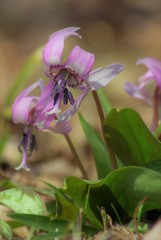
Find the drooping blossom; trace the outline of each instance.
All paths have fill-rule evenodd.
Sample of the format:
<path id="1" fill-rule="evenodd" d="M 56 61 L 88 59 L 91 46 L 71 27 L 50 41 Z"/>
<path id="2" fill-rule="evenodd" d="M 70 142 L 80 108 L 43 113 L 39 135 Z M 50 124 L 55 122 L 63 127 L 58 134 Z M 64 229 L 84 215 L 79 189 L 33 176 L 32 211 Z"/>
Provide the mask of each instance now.
<path id="1" fill-rule="evenodd" d="M 53 100 L 53 104 L 47 113 L 48 115 L 52 115 L 54 113 L 58 113 L 58 122 L 60 121 L 69 120 L 77 111 L 82 101 L 86 96 L 89 91 L 97 90 L 107 84 L 117 75 L 125 68 L 122 64 L 112 64 L 108 66 L 97 69 L 93 71 L 91 70 L 94 64 L 94 54 L 91 53 L 84 50 L 78 46 L 75 46 L 70 53 L 66 61 L 62 63 L 61 60 L 64 47 L 64 43 L 67 38 L 72 35 L 81 38 L 81 36 L 76 32 L 80 28 L 72 27 L 58 31 L 51 35 L 47 43 L 44 48 L 43 53 L 44 68 L 47 76 L 51 81 L 51 95 Z M 80 90 L 80 95 L 75 99 L 74 99 L 72 91 L 74 89 Z M 62 112 L 60 108 L 61 102 L 66 106 L 69 102 L 69 106 L 66 111 Z"/>
<path id="2" fill-rule="evenodd" d="M 151 128 L 152 130 L 156 129 L 158 123 L 159 117 L 159 109 L 161 101 L 161 61 L 158 60 L 153 58 L 142 58 L 144 59 L 139 59 L 136 64 L 144 64 L 148 69 L 145 74 L 141 76 L 138 80 L 138 85 L 129 82 L 125 83 L 124 88 L 127 93 L 132 96 L 136 98 L 141 99 L 145 101 L 154 108 L 154 113 L 153 120 Z M 150 83 L 153 83 L 154 87 L 153 89 Z"/>
<path id="3" fill-rule="evenodd" d="M 43 130 L 49 130 L 56 133 L 66 134 L 71 131 L 71 126 L 66 122 L 56 123 L 56 114 L 46 115 L 46 111 L 48 107 L 52 104 L 50 93 L 50 87 L 51 89 L 50 83 L 46 86 L 44 86 L 43 80 L 39 80 L 23 91 L 16 99 L 12 107 L 12 119 L 15 124 L 20 123 L 25 125 L 24 131 L 22 137 L 18 146 L 19 151 L 23 154 L 23 158 L 21 163 L 16 169 L 24 168 L 29 171 L 29 169 L 26 164 L 26 158 L 30 156 L 35 148 L 37 150 L 37 146 L 36 139 L 34 133 L 34 129 Z M 39 97 L 29 95 L 33 90 L 38 87 L 40 88 L 41 93 Z"/>

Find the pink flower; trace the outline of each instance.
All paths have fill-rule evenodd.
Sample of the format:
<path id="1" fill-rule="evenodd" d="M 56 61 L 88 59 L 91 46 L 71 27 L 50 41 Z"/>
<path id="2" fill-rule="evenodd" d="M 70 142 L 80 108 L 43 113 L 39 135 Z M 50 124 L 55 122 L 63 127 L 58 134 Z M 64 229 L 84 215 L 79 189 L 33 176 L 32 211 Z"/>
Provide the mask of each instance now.
<path id="1" fill-rule="evenodd" d="M 132 96 L 136 98 L 141 99 L 145 101 L 150 105 L 153 107 L 153 118 L 151 126 L 151 130 L 153 131 L 158 127 L 159 117 L 159 112 L 161 100 L 161 61 L 158 60 L 153 58 L 142 58 L 144 59 L 139 59 L 136 64 L 144 64 L 148 69 L 146 73 L 140 77 L 138 81 L 138 85 L 133 84 L 129 82 L 125 83 L 124 88 L 127 93 Z M 149 86 L 150 83 L 154 83 L 155 87 Z"/>
<path id="2" fill-rule="evenodd" d="M 93 90 L 97 90 L 107 84 L 117 75 L 125 68 L 122 64 L 112 64 L 108 66 L 91 71 L 94 64 L 94 54 L 93 54 L 82 49 L 78 46 L 75 46 L 70 53 L 67 59 L 63 64 L 61 60 L 64 47 L 64 43 L 65 39 L 72 35 L 81 38 L 81 37 L 76 31 L 80 28 L 72 27 L 58 31 L 51 35 L 43 51 L 43 55 L 44 67 L 46 75 L 51 79 L 51 94 L 53 98 L 53 104 L 47 113 L 49 115 L 54 113 L 58 113 L 58 121 L 69 120 L 78 110 L 80 106 L 82 101 L 86 96 L 88 92 Z M 61 113 L 60 105 L 62 101 L 64 105 L 70 104 L 70 106 L 65 112 Z M 81 91 L 80 95 L 74 100 L 72 89 L 77 89 Z"/>
<path id="3" fill-rule="evenodd" d="M 56 123 L 57 118 L 56 114 L 46 115 L 47 108 L 52 104 L 52 100 L 50 95 L 51 83 L 49 83 L 45 88 L 43 80 L 39 80 L 29 87 L 22 92 L 16 99 L 12 107 L 12 119 L 15 124 L 20 123 L 25 125 L 25 128 L 22 137 L 18 146 L 19 151 L 23 153 L 23 159 L 20 165 L 16 168 L 17 170 L 23 168 L 29 170 L 26 164 L 26 158 L 30 156 L 35 148 L 37 150 L 37 146 L 36 139 L 34 133 L 34 128 L 41 130 L 49 130 L 56 133 L 66 134 L 71 131 L 71 126 L 66 122 Z M 35 96 L 28 96 L 36 87 L 40 87 L 41 93 L 39 97 Z M 55 124 L 53 123 L 55 119 Z"/>
<path id="4" fill-rule="evenodd" d="M 125 83 L 124 88 L 127 93 L 132 96 L 136 98 L 145 100 L 148 104 L 152 105 L 152 97 L 150 93 L 150 90 L 152 89 L 148 89 L 148 84 L 153 81 L 158 88 L 161 89 L 161 63 L 160 61 L 153 58 L 142 58 L 144 59 L 139 59 L 137 62 L 137 64 L 144 64 L 148 69 L 148 70 L 145 74 L 140 77 L 138 81 L 138 85 L 133 84 L 129 82 Z"/>

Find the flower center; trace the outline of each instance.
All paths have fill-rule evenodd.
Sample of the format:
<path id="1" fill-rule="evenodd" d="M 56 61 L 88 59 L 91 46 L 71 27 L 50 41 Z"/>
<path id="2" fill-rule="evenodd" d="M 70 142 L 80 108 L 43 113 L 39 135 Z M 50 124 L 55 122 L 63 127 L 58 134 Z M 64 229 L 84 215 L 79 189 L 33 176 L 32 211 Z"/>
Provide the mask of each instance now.
<path id="1" fill-rule="evenodd" d="M 54 107 L 58 101 L 60 102 L 63 100 L 64 105 L 68 104 L 68 101 L 72 106 L 75 102 L 72 92 L 67 88 L 80 88 L 82 85 L 84 81 L 84 80 L 80 78 L 78 74 L 70 69 L 66 68 L 62 69 L 61 69 L 58 74 L 56 74 L 53 80 L 53 86 L 51 96 L 53 97 L 54 103 Z"/>

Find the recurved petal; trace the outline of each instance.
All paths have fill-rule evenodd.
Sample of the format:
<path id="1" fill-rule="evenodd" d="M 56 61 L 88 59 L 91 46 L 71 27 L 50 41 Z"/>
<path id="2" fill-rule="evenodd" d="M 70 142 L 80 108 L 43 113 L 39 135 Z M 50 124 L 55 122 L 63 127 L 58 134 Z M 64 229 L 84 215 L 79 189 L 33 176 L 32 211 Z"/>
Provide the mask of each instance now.
<path id="1" fill-rule="evenodd" d="M 94 54 L 93 54 L 82 49 L 78 46 L 75 46 L 71 52 L 69 56 L 65 65 L 66 68 L 69 68 L 73 70 L 77 73 L 82 77 L 86 76 L 91 70 L 93 66 L 94 62 Z"/>
<path id="2" fill-rule="evenodd" d="M 87 83 L 89 84 L 91 90 L 96 90 L 106 85 L 122 71 L 125 67 L 124 65 L 120 64 L 112 64 L 106 67 L 102 68 L 100 68 L 95 70 L 90 73 L 89 79 L 87 79 Z"/>
<path id="3" fill-rule="evenodd" d="M 61 58 L 64 47 L 64 42 L 66 38 L 72 35 L 76 36 L 80 38 L 82 37 L 76 32 L 79 28 L 75 27 L 70 27 L 72 28 L 66 28 L 56 32 L 52 34 L 49 38 L 49 40 L 45 46 L 43 52 L 43 60 L 45 64 L 50 65 L 56 65 L 60 63 Z"/>
<path id="4" fill-rule="evenodd" d="M 36 97 L 24 97 L 20 99 L 18 99 L 20 100 L 16 102 L 12 108 L 12 119 L 14 123 L 30 124 L 29 123 L 30 121 L 32 116 L 31 115 L 31 111 L 35 106 L 37 102 L 38 98 Z"/>
<path id="5" fill-rule="evenodd" d="M 68 121 L 78 110 L 83 100 L 86 96 L 88 94 L 89 90 L 88 88 L 85 88 L 80 96 L 76 99 L 74 104 L 72 105 L 65 111 L 61 114 L 56 115 L 58 116 L 58 118 L 57 122 L 66 121 Z"/>
<path id="6" fill-rule="evenodd" d="M 161 88 L 161 61 L 158 60 L 153 58 L 142 58 L 144 59 L 139 59 L 136 64 L 143 64 L 152 72 L 153 76 L 156 81 L 158 86 Z"/>
<path id="7" fill-rule="evenodd" d="M 127 81 L 124 85 L 124 89 L 127 93 L 133 97 L 144 100 L 149 104 L 151 105 L 151 103 L 152 103 L 150 98 L 146 92 L 146 90 L 141 88 L 138 86 L 132 83 L 128 82 Z"/>
<path id="8" fill-rule="evenodd" d="M 14 111 L 14 109 L 17 104 L 21 99 L 25 97 L 37 87 L 39 86 L 41 90 L 41 92 L 43 91 L 44 87 L 44 83 L 42 79 L 40 79 L 40 80 L 36 82 L 21 92 L 20 94 L 15 100 L 12 107 L 12 111 Z"/>

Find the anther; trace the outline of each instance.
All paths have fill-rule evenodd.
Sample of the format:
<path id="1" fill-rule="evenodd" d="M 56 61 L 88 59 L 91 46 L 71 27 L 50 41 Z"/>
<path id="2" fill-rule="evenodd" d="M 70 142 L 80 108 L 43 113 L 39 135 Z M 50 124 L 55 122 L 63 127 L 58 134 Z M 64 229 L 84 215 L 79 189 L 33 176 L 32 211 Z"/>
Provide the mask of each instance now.
<path id="1" fill-rule="evenodd" d="M 27 142 L 27 134 L 25 133 L 23 133 L 22 137 L 18 145 L 18 149 L 20 153 L 23 153 L 24 148 Z"/>
<path id="2" fill-rule="evenodd" d="M 71 105 L 73 105 L 75 102 L 74 98 L 71 92 L 69 90 L 68 92 L 68 98 Z"/>
<path id="3" fill-rule="evenodd" d="M 68 89 L 66 87 L 64 90 L 63 103 L 66 105 L 68 102 Z"/>
<path id="4" fill-rule="evenodd" d="M 54 96 L 54 106 L 56 104 L 60 94 L 57 92 Z"/>
<path id="5" fill-rule="evenodd" d="M 30 141 L 29 139 L 29 144 L 27 150 L 27 155 L 28 157 L 31 156 L 31 155 L 33 151 L 33 150 L 37 150 L 37 145 L 36 138 L 34 134 L 32 134 Z"/>

